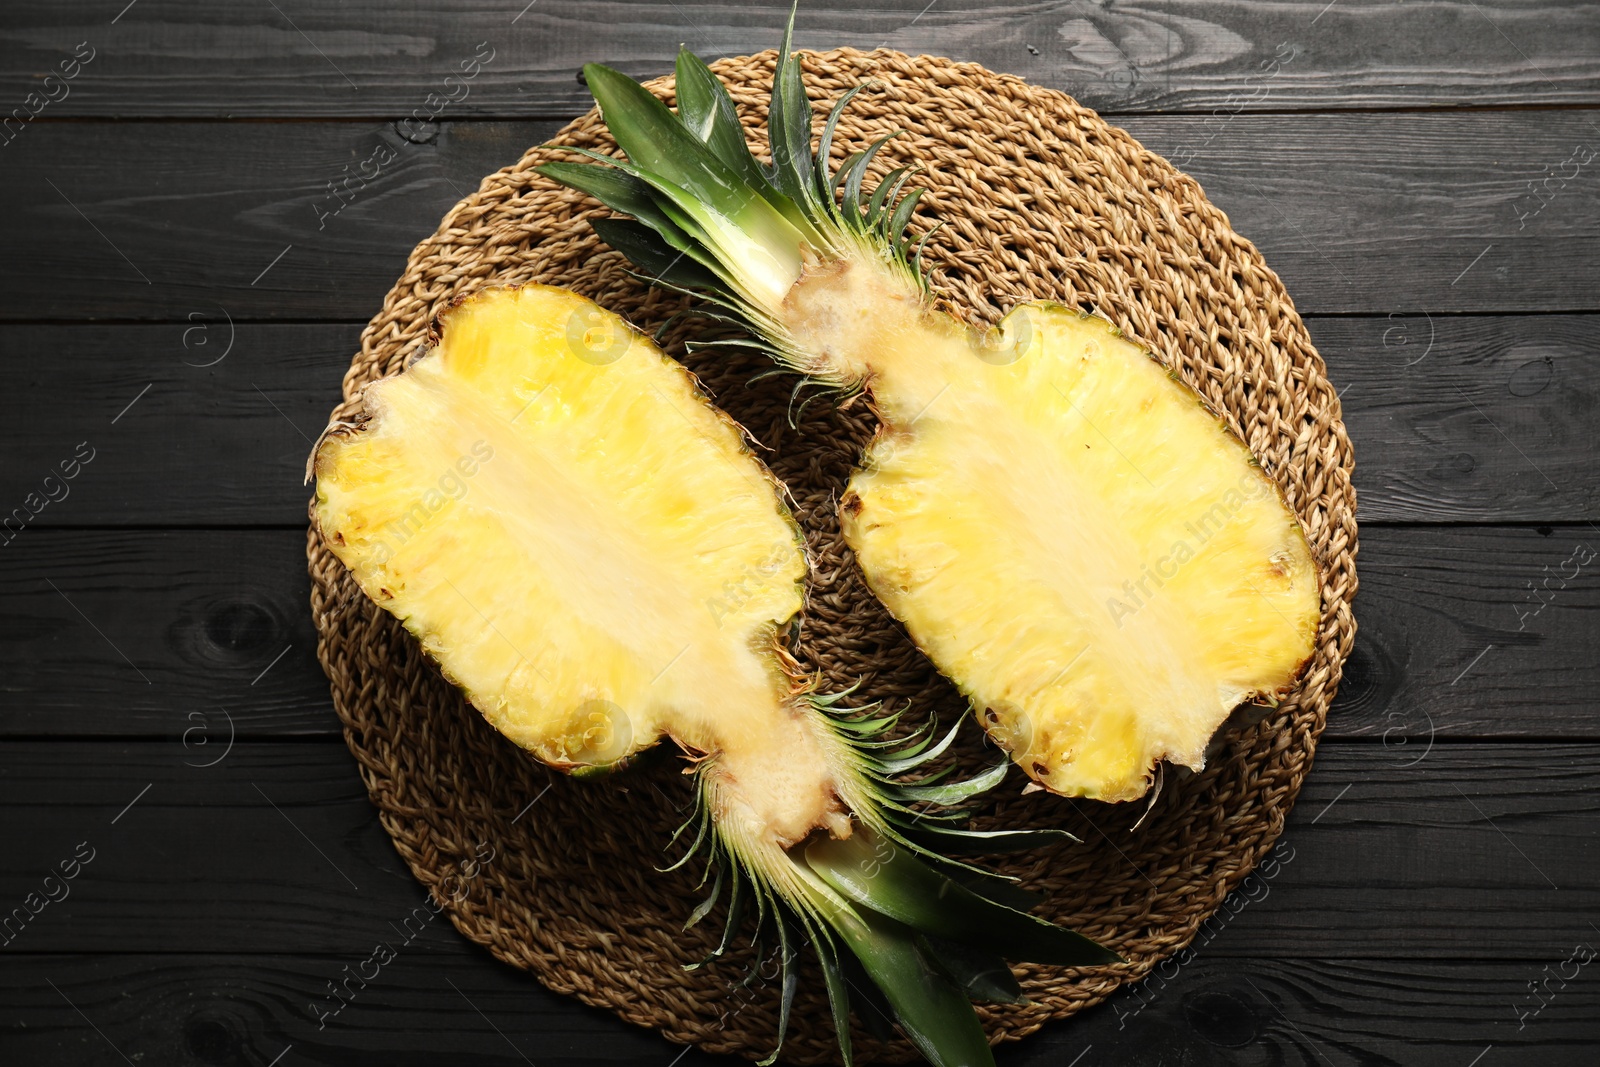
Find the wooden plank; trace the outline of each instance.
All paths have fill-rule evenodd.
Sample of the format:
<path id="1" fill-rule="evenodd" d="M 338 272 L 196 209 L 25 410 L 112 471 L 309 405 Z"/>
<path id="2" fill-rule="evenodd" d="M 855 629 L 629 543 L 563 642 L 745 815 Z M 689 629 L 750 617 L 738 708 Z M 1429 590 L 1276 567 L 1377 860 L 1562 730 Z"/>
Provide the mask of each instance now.
<path id="1" fill-rule="evenodd" d="M 376 311 L 414 246 L 432 234 L 444 212 L 476 187 L 483 176 L 512 163 L 559 127 L 549 122 L 445 124 L 426 143 L 412 144 L 397 132 L 395 123 L 341 123 L 58 124 L 41 131 L 31 151 L 0 152 L 0 181 L 13 191 L 12 253 L 0 266 L 0 283 L 11 291 L 3 314 L 10 318 L 121 318 L 193 324 L 202 321 L 329 318 L 364 321 Z"/>
<path id="2" fill-rule="evenodd" d="M 160 1064 L 237 1063 L 264 1067 L 287 1050 L 281 1064 L 382 1064 L 406 1067 L 450 1062 L 523 1067 L 526 1058 L 542 1067 L 607 1063 L 665 1067 L 683 1050 L 654 1033 L 547 991 L 528 975 L 500 964 L 441 923 L 424 929 L 356 998 L 319 1028 L 315 1007 L 330 1012 L 327 983 L 343 981 L 345 965 L 361 965 L 374 946 L 365 945 L 351 958 L 274 955 L 265 957 L 103 955 L 90 957 L 23 955 L 0 956 L 0 985 L 5 991 L 0 1047 L 14 1064 L 125 1067 L 128 1061 Z M 678 1067 L 735 1063 L 694 1051 L 684 1056 Z"/>
<path id="3" fill-rule="evenodd" d="M 603 60 L 640 77 L 666 73 L 680 41 L 709 57 L 772 49 L 780 39 L 785 5 L 752 5 L 720 0 L 664 5 L 637 0 L 555 0 L 474 7 L 434 0 L 409 6 L 403 23 L 378 2 L 213 10 L 147 0 L 113 22 L 104 6 L 34 0 L 12 9 L 0 59 L 0 98 L 22 106 L 31 90 L 67 95 L 41 109 L 42 116 L 403 115 L 428 106 L 428 93 L 454 98 L 450 114 L 565 115 L 588 103 L 574 75 L 584 61 Z M 870 6 L 820 2 L 802 4 L 795 33 L 798 48 L 884 47 L 973 61 L 1073 93 L 1100 110 L 1427 106 L 1491 103 L 1592 103 L 1600 98 L 1600 41 L 1591 11 L 1575 0 L 1533 5 L 1494 0 L 1417 5 L 1328 5 L 1322 0 L 1253 4 L 1240 0 L 1208 0 L 1174 7 L 1066 2 L 985 4 L 979 0 L 886 0 Z M 81 41 L 92 58 L 69 83 L 40 85 Z"/>
<path id="4" fill-rule="evenodd" d="M 231 323 L 214 307 L 183 323 L 157 325 L 0 327 L 0 348 L 30 355 L 29 388 L 0 396 L 0 417 L 8 460 L 0 479 L 0 498 L 14 508 L 0 543 L 50 525 L 303 524 L 310 491 L 303 483 L 307 458 L 336 401 L 351 355 L 360 347 L 358 326 Z"/>
<path id="5" fill-rule="evenodd" d="M 193 725 L 251 737 L 336 733 L 325 680 L 314 658 L 301 530 L 266 531 L 27 531 L 9 547 L 0 590 L 9 606 L 0 647 L 6 714 L 0 718 L 0 736 L 180 736 Z M 1600 580 L 1600 535 L 1588 526 L 1465 528 L 1367 526 L 1358 565 L 1362 584 L 1355 611 L 1361 628 L 1329 726 L 1330 737 L 1365 739 L 1383 748 L 1372 757 L 1395 766 L 1411 762 L 1433 740 L 1509 737 L 1600 740 L 1600 659 Z"/>
<path id="6" fill-rule="evenodd" d="M 1329 722 L 1335 737 L 1367 737 L 1383 744 L 1383 760 L 1404 767 L 1422 758 L 1434 741 L 1490 737 L 1594 737 L 1600 680 L 1600 579 L 1600 535 L 1592 524 L 1565 527 L 1450 529 L 1420 527 L 1365 530 L 1358 565 L 1362 588 L 1356 602 L 1359 636 Z"/>
<path id="7" fill-rule="evenodd" d="M 1395 313 L 1379 318 L 1321 318 L 1308 325 L 1341 396 L 1344 418 L 1357 455 L 1356 481 L 1361 521 L 1529 522 L 1590 521 L 1598 515 L 1593 473 L 1600 464 L 1600 443 L 1592 431 L 1594 413 L 1600 406 L 1600 321 L 1588 316 L 1441 316 Z"/>
<path id="8" fill-rule="evenodd" d="M 11 546 L 0 580 L 9 609 L 2 617 L 4 732 L 14 735 L 154 736 L 187 742 L 192 762 L 207 762 L 234 736 L 313 734 L 328 737 L 338 732 L 326 680 L 316 661 L 302 531 L 171 531 L 61 532 L 27 530 Z"/>
<path id="9" fill-rule="evenodd" d="M 380 828 L 348 752 L 338 743 L 242 742 L 211 768 L 185 764 L 192 754 L 175 741 L 157 743 L 13 742 L 0 749 L 0 802 L 20 828 L 0 877 L 0 901 L 22 903 L 46 873 L 84 842 L 95 852 L 66 899 L 46 905 L 14 938 L 7 952 L 99 952 L 108 944 L 136 953 L 348 953 L 369 947 L 421 901 L 421 894 Z M 1437 745 L 1423 763 L 1407 768 L 1376 757 L 1371 745 L 1325 744 L 1286 830 L 1284 861 L 1266 884 L 1248 889 L 1204 947 L 1208 957 L 1520 960 L 1547 958 L 1590 933 L 1580 916 L 1596 913 L 1600 899 L 1600 745 L 1480 745 Z M 590 788 L 559 780 L 553 788 Z"/>
<path id="10" fill-rule="evenodd" d="M 389 123 L 163 124 L 156 138 L 148 125 L 82 122 L 42 129 L 31 151 L 0 152 L 0 179 L 12 192 L 11 255 L 0 263 L 0 283 L 11 297 L 0 316 L 36 320 L 108 317 L 188 323 L 190 313 L 246 319 L 365 319 L 374 312 L 414 244 L 431 234 L 443 212 L 487 173 L 513 161 L 556 129 L 551 123 L 446 123 L 426 146 L 404 143 Z M 1519 312 L 1600 310 L 1593 278 L 1600 269 L 1599 113 L 1588 111 L 1515 112 L 1130 118 L 1125 125 L 1154 150 L 1182 160 L 1242 233 L 1256 242 L 1307 313 Z M 337 216 L 328 184 L 354 172 L 381 147 L 395 155 Z"/>
<path id="11" fill-rule="evenodd" d="M 31 527 L 140 524 L 293 524 L 304 520 L 307 492 L 300 482 L 307 452 L 327 417 L 360 331 L 348 325 L 229 324 L 214 310 L 185 324 L 108 326 L 0 325 L 0 349 L 34 354 L 29 389 L 0 397 L 0 438 L 9 461 L 0 474 L 0 501 L 33 508 L 12 519 Z M 1358 455 L 1357 483 L 1362 521 L 1553 522 L 1588 520 L 1598 513 L 1591 472 L 1600 464 L 1600 441 L 1592 432 L 1591 412 L 1600 404 L 1600 318 L 1593 316 L 1397 316 L 1317 319 L 1310 326 L 1344 402 L 1344 415 Z M 71 483 L 62 482 L 60 464 L 71 460 L 82 441 L 94 458 Z"/>
<path id="12" fill-rule="evenodd" d="M 118 1053 L 157 1063 L 187 1063 L 195 1048 L 262 1065 L 290 1045 L 284 1064 L 369 1062 L 424 1065 L 447 1061 L 517 1065 L 521 1054 L 543 1067 L 607 1063 L 645 1067 L 730 1067 L 743 1061 L 674 1047 L 654 1034 L 549 993 L 524 973 L 500 966 L 447 930 L 430 932 L 420 950 L 402 954 L 320 1031 L 308 1006 L 351 958 L 299 956 L 120 955 L 0 957 L 7 1029 L 0 1036 L 13 1061 L 43 1067 L 124 1067 Z M 1462 1067 L 1492 1042 L 1499 1054 L 1534 1054 L 1545 1067 L 1590 1067 L 1600 1008 L 1600 985 L 1566 963 L 1574 946 L 1561 945 L 1547 957 L 1524 963 L 1413 962 L 1385 960 L 1239 960 L 1199 956 L 1117 996 L 1113 1001 L 995 1050 L 1000 1067 L 1060 1067 L 1083 1055 L 1082 1063 L 1269 1063 L 1295 1067 L 1348 1063 Z M 1547 964 L 1555 974 L 1538 1015 L 1526 983 L 1544 978 Z M 822 1020 L 800 1020 L 800 1026 L 827 1026 Z"/>
<path id="13" fill-rule="evenodd" d="M 1251 116 L 1197 121 L 1130 116 L 1124 124 L 1137 138 L 1193 175 L 1241 234 L 1255 242 L 1303 312 L 1409 314 L 1418 312 L 1559 311 L 1589 309 L 1593 301 L 1560 277 L 1567 270 L 1592 270 L 1600 202 L 1600 126 L 1592 112 L 1500 114 Z"/>

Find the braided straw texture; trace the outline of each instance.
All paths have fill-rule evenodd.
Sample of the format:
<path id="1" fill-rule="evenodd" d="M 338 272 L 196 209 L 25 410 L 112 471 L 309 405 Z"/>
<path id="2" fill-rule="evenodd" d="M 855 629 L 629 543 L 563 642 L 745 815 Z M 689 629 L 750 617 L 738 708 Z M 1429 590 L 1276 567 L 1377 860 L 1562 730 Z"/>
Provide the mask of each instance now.
<path id="1" fill-rule="evenodd" d="M 1012 792 L 983 811 L 976 826 L 1063 826 L 1085 841 L 1009 858 L 1000 867 L 1049 899 L 1040 912 L 1110 944 L 1131 962 L 1097 971 L 1021 966 L 1028 1004 L 979 1008 L 994 1040 L 1015 1039 L 1102 1000 L 1184 945 L 1274 844 L 1307 769 L 1354 636 L 1356 527 L 1352 452 L 1324 366 L 1279 279 L 1191 179 L 1067 96 L 968 63 L 846 49 L 803 57 L 812 102 L 821 110 L 854 84 L 873 79 L 840 122 L 834 162 L 896 128 L 906 131 L 879 155 L 875 173 L 920 161 L 924 216 L 948 224 L 929 242 L 925 260 L 938 299 L 974 320 L 993 321 L 1016 303 L 1038 297 L 1098 311 L 1154 351 L 1226 418 L 1285 491 L 1323 568 L 1323 616 L 1316 652 L 1296 693 L 1257 725 L 1229 736 L 1203 774 L 1173 774 L 1142 825 L 1143 804 L 1113 806 Z M 663 875 L 662 849 L 691 795 L 675 758 L 599 783 L 576 782 L 546 769 L 498 735 L 435 671 L 400 625 L 361 593 L 312 529 L 308 549 L 320 658 L 368 791 L 401 855 L 463 934 L 556 990 L 710 1051 L 761 1056 L 776 1037 L 776 968 L 749 946 L 692 972 L 682 967 L 708 954 L 721 911 L 687 933 L 679 931 L 698 898 L 694 865 Z M 685 303 L 636 281 L 587 225 L 600 206 L 533 173 L 535 163 L 573 157 L 554 145 L 616 150 L 594 111 L 480 184 L 419 247 L 363 336 L 334 419 L 357 413 L 359 389 L 421 352 L 433 319 L 452 299 L 488 286 L 540 281 L 579 290 L 649 331 Z M 870 594 L 838 532 L 835 502 L 875 424 L 865 406 L 815 402 L 789 427 L 791 379 L 750 380 L 770 367 L 759 355 L 702 351 L 686 360 L 711 396 L 765 447 L 760 454 L 790 489 L 815 567 L 796 657 L 832 690 L 861 682 L 860 695 L 952 721 L 965 705 Z M 819 972 L 807 956 L 785 1059 L 811 1065 L 837 1058 Z M 717 62 L 760 153 L 775 53 Z M 864 1059 L 912 1060 L 909 1044 L 876 1042 L 856 1033 Z M 966 730 L 965 762 L 984 759 L 978 730 Z M 667 335 L 668 350 L 681 357 L 685 323 Z M 671 104 L 670 78 L 648 85 Z"/>

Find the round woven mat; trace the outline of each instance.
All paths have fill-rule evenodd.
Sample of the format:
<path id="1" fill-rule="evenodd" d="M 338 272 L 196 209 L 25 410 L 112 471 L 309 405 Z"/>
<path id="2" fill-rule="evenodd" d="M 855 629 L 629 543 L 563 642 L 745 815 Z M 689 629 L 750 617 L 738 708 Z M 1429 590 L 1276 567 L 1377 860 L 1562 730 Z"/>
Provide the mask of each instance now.
<path id="1" fill-rule="evenodd" d="M 1019 970 L 1030 1004 L 979 1008 L 995 1039 L 1014 1039 L 1101 1000 L 1181 947 L 1273 844 L 1305 774 L 1354 635 L 1356 529 L 1351 450 L 1324 367 L 1279 280 L 1192 180 L 1068 97 L 968 63 L 848 48 L 803 57 L 814 104 L 823 109 L 850 86 L 874 78 L 840 123 L 835 162 L 890 130 L 906 130 L 879 157 L 876 171 L 921 161 L 922 215 L 946 222 L 925 255 L 939 299 L 975 319 L 993 321 L 1019 301 L 1042 297 L 1100 312 L 1151 348 L 1226 417 L 1285 490 L 1323 567 L 1323 618 L 1314 659 L 1294 697 L 1256 727 L 1231 736 L 1201 775 L 1171 775 L 1150 816 L 1131 833 L 1143 809 L 1016 793 L 1016 777 L 978 823 L 1066 827 L 1085 841 L 1007 860 L 1002 868 L 1050 898 L 1041 912 L 1114 946 L 1130 964 L 1085 972 L 1030 965 Z M 366 599 L 312 531 L 308 548 L 320 657 L 368 790 L 400 853 L 462 933 L 549 987 L 711 1051 L 758 1055 L 770 1049 L 776 1031 L 776 982 L 738 986 L 758 957 L 747 947 L 695 972 L 682 969 L 708 952 L 716 919 L 679 932 L 697 898 L 694 869 L 658 874 L 662 850 L 691 794 L 675 758 L 594 784 L 554 775 L 501 737 L 435 671 L 400 625 Z M 965 705 L 869 593 L 838 533 L 835 503 L 874 425 L 865 407 L 815 403 L 789 428 L 789 379 L 748 383 L 769 365 L 741 354 L 703 352 L 688 361 L 712 397 L 767 447 L 759 454 L 790 487 L 815 565 L 797 658 L 834 689 L 861 682 L 860 695 L 952 719 Z M 406 270 L 363 335 L 335 418 L 355 411 L 357 390 L 418 353 L 434 317 L 451 299 L 490 285 L 541 282 L 571 287 L 650 330 L 684 303 L 631 279 L 621 258 L 598 243 L 586 220 L 602 208 L 534 174 L 535 163 L 572 156 L 543 145 L 483 181 L 412 254 Z M 786 1060 L 821 1063 L 836 1057 L 819 972 L 804 973 Z M 759 141 L 775 56 L 770 52 L 715 63 Z M 551 143 L 615 150 L 594 111 L 565 128 Z M 898 1061 L 915 1057 L 906 1043 L 881 1044 L 856 1034 L 863 1056 Z M 978 729 L 967 730 L 965 760 L 985 759 Z M 671 103 L 670 78 L 649 85 Z M 681 357 L 684 324 L 667 347 Z"/>

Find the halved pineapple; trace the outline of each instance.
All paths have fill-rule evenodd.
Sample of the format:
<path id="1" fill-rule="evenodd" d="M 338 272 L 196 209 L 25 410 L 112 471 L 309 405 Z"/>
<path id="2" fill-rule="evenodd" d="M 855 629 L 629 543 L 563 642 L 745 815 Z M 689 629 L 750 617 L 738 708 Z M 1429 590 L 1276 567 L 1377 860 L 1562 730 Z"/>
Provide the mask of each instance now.
<path id="1" fill-rule="evenodd" d="M 566 770 L 604 768 L 669 735 L 687 750 L 709 754 L 720 778 L 759 780 L 759 789 L 724 789 L 722 798 L 787 846 L 822 825 L 845 826 L 824 731 L 807 729 L 774 644 L 778 629 L 800 609 L 806 565 L 799 537 L 771 479 L 746 450 L 737 426 L 705 402 L 688 373 L 616 317 L 576 294 L 549 286 L 484 293 L 451 310 L 437 348 L 402 374 L 373 383 L 362 396 L 369 421 L 352 433 L 330 433 L 317 454 L 317 518 L 324 535 L 368 595 L 402 620 L 444 672 L 499 731 L 552 765 Z"/>
<path id="2" fill-rule="evenodd" d="M 843 525 L 870 584 L 940 668 L 970 697 L 997 738 L 1039 785 L 1066 794 L 1127 801 L 1145 793 L 1160 759 L 1200 768 L 1208 740 L 1239 702 L 1285 693 L 1311 653 L 1319 616 L 1319 577 L 1305 538 L 1272 483 L 1196 396 L 1104 323 L 1061 309 L 1022 307 L 996 332 L 980 333 L 933 309 L 907 229 L 918 193 L 898 197 L 910 172 L 899 167 L 868 197 L 862 179 L 887 137 L 830 169 L 832 129 L 856 89 L 839 99 L 813 156 L 811 109 L 786 35 L 774 79 L 768 123 L 774 163 L 765 169 L 753 160 L 728 91 L 695 56 L 682 51 L 677 67 L 677 115 L 623 74 L 591 63 L 585 77 L 626 160 L 545 164 L 542 173 L 592 195 L 633 220 L 595 220 L 599 235 L 672 287 L 697 289 L 748 325 L 778 360 L 814 380 L 868 392 L 883 428 L 844 499 Z"/>
<path id="3" fill-rule="evenodd" d="M 1071 965 L 1114 963 L 1116 955 L 1078 935 L 972 892 L 926 861 L 930 847 L 974 844 L 939 806 L 960 804 L 1002 780 L 1005 763 L 972 780 L 900 783 L 949 748 L 927 728 L 901 743 L 883 738 L 896 716 L 863 719 L 794 679 L 778 637 L 801 606 L 806 557 L 775 483 L 745 448 L 737 427 L 703 400 L 689 374 L 620 319 L 567 290 L 534 286 L 482 293 L 447 312 L 436 348 L 401 374 L 371 384 L 362 395 L 366 421 L 329 431 L 314 457 L 320 533 L 367 594 L 398 618 L 494 726 L 552 766 L 579 773 L 615 767 L 636 751 L 669 736 L 690 755 L 700 788 L 698 835 L 719 871 L 702 917 L 727 889 L 729 917 L 719 952 L 730 945 L 749 903 L 778 930 L 785 978 L 778 1041 L 788 1020 L 795 949 L 803 939 L 816 946 L 848 1063 L 848 996 L 839 953 L 856 955 L 914 1041 L 941 1067 L 980 1067 L 993 1061 L 966 991 L 1020 997 L 1004 958 Z M 976 835 L 983 850 L 1025 847 L 1063 836 L 1053 832 L 995 831 Z"/>
<path id="4" fill-rule="evenodd" d="M 1057 792 L 1114 801 L 1141 796 L 1151 769 L 1162 760 L 1200 768 L 1210 736 L 1243 701 L 1282 696 L 1309 654 L 1319 620 L 1319 575 L 1304 538 L 1271 482 L 1228 428 L 1146 353 L 1101 320 L 1064 308 L 1032 304 L 1011 312 L 980 360 L 966 343 L 921 347 L 914 362 L 882 357 L 871 384 L 886 420 L 841 506 L 845 533 L 874 591 L 982 712 L 991 732 L 1035 781 Z"/>

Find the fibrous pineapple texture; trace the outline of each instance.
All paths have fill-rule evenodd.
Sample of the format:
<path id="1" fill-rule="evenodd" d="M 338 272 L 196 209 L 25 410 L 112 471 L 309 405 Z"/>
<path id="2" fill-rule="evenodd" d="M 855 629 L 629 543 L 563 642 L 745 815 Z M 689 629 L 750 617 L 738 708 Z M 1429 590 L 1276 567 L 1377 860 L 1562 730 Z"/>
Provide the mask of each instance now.
<path id="1" fill-rule="evenodd" d="M 869 197 L 862 188 L 865 171 L 887 138 L 830 168 L 832 134 L 855 89 L 837 103 L 813 155 L 811 112 L 786 35 L 767 116 L 774 163 L 765 169 L 752 158 L 728 92 L 698 58 L 679 54 L 676 115 L 629 78 L 601 66 L 586 67 L 587 81 L 626 159 L 598 156 L 605 165 L 548 163 L 542 173 L 592 195 L 633 220 L 596 220 L 598 234 L 668 286 L 699 292 L 750 328 L 775 358 L 809 378 L 868 393 L 882 426 L 842 501 L 844 529 L 870 584 L 942 671 L 968 695 L 995 738 L 1039 785 L 1064 794 L 1127 801 L 1145 793 L 1161 759 L 1200 768 L 1209 740 L 1239 703 L 1287 693 L 1311 652 L 1320 613 L 1320 582 L 1313 557 L 1293 514 L 1236 436 L 1184 385 L 1103 321 L 1046 304 L 1019 307 L 997 331 L 980 331 L 934 309 L 919 269 L 919 249 L 906 234 L 918 193 L 899 198 L 910 171 L 894 169 Z"/>
<path id="2" fill-rule="evenodd" d="M 1145 792 L 1145 774 L 1162 759 L 1198 768 L 1211 734 L 1242 701 L 1280 696 L 1306 656 L 1318 622 L 1318 577 L 1307 547 L 1273 485 L 1224 426 L 1147 354 L 1121 338 L 1103 321 L 1068 309 L 1029 304 L 1012 313 L 981 359 L 956 335 L 933 376 L 930 345 L 908 366 L 889 355 L 872 373 L 884 425 L 842 503 L 844 531 L 876 593 L 981 710 L 993 734 L 1037 782 L 1059 793 L 1125 801 Z"/>
<path id="3" fill-rule="evenodd" d="M 792 768 L 827 766 L 823 745 L 792 708 L 792 683 L 776 658 L 774 636 L 801 607 L 805 558 L 770 477 L 749 457 L 736 427 L 703 401 L 688 373 L 618 319 L 562 289 L 528 288 L 473 299 L 452 311 L 439 348 L 401 375 L 374 383 L 362 397 L 370 422 L 357 433 L 330 435 L 318 458 L 319 522 L 368 595 L 400 618 L 496 728 L 552 765 L 577 770 L 612 764 L 668 735 L 689 751 L 711 754 L 719 776 L 760 778 L 763 788 L 736 794 L 789 845 L 828 819 L 840 803 L 825 777 L 793 781 Z M 748 576 L 735 598 L 724 594 L 733 575 Z"/>
<path id="4" fill-rule="evenodd" d="M 1082 937 L 990 899 L 1009 888 L 1003 880 L 938 858 L 934 846 L 1000 851 L 1058 839 L 1056 832 L 996 831 L 976 835 L 955 825 L 961 804 L 1001 781 L 1006 764 L 962 782 L 928 769 L 955 737 L 925 728 L 898 742 L 885 739 L 896 717 L 848 712 L 798 679 L 781 642 L 803 602 L 805 552 L 776 484 L 744 446 L 739 429 L 704 400 L 689 373 L 615 316 L 567 290 L 532 286 L 483 293 L 448 311 L 436 348 L 401 373 L 366 387 L 362 423 L 331 429 L 315 454 L 316 520 L 325 540 L 370 597 L 400 619 L 440 668 L 499 731 L 555 768 L 585 775 L 616 768 L 641 749 L 668 737 L 692 758 L 699 786 L 693 843 L 707 851 L 715 883 L 696 920 L 727 894 L 729 916 L 718 952 L 729 947 L 749 904 L 779 935 L 785 975 L 779 1042 L 793 993 L 791 964 L 799 943 L 810 941 L 822 962 L 842 1046 L 848 1059 L 848 992 L 840 954 L 853 953 L 914 1041 L 940 1065 L 990 1063 L 988 1045 L 967 997 L 1019 997 L 1004 958 L 1077 965 L 1114 962 L 1117 956 Z M 957 871 L 989 895 L 952 880 Z"/>

